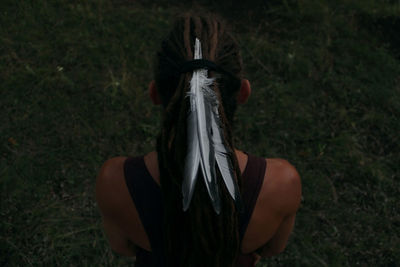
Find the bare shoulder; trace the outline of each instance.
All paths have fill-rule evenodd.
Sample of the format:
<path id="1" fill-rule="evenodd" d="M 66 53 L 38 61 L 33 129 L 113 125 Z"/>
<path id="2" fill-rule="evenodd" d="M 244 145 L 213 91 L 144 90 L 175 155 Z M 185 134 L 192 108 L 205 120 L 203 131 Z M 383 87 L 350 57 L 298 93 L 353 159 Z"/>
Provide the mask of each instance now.
<path id="1" fill-rule="evenodd" d="M 150 251 L 150 244 L 140 220 L 134 203 L 131 197 L 125 180 L 124 165 L 127 157 L 116 157 L 108 160 L 103 164 L 99 172 L 96 182 L 96 197 L 97 203 L 102 215 L 104 229 L 112 249 L 120 254 L 132 256 L 133 254 L 130 242 Z"/>
<path id="2" fill-rule="evenodd" d="M 115 209 L 115 204 L 121 201 L 120 197 L 122 192 L 126 192 L 126 187 L 124 179 L 124 164 L 127 157 L 114 157 L 104 162 L 101 168 L 97 177 L 96 184 L 96 198 L 100 209 L 103 214 L 111 212 Z"/>
<path id="3" fill-rule="evenodd" d="M 283 250 L 286 244 L 287 239 L 291 231 L 292 225 L 286 229 L 282 230 L 286 218 L 294 218 L 295 214 L 299 207 L 301 198 L 301 184 L 300 177 L 295 167 L 287 161 L 283 159 L 266 159 L 267 165 L 262 186 L 249 224 L 242 242 L 242 253 L 249 253 L 268 243 L 274 252 Z"/>
<path id="4" fill-rule="evenodd" d="M 124 165 L 126 158 L 127 157 L 114 157 L 104 162 L 101 168 L 97 177 L 96 186 L 104 186 L 116 184 L 114 183 L 124 178 Z"/>
<path id="5" fill-rule="evenodd" d="M 285 159 L 273 158 L 267 158 L 267 168 L 264 179 L 262 190 L 263 197 L 271 204 L 270 208 L 284 216 L 292 214 L 296 212 L 300 204 L 301 198 L 301 181 L 300 176 L 295 167 Z"/>

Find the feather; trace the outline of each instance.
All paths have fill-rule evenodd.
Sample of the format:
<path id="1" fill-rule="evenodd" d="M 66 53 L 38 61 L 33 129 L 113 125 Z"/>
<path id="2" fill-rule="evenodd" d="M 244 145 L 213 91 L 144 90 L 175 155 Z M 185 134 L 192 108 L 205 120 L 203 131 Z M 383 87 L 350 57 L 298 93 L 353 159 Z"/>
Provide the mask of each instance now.
<path id="1" fill-rule="evenodd" d="M 184 178 L 182 186 L 183 200 L 183 210 L 186 211 L 189 207 L 193 194 L 199 169 L 200 169 L 215 212 L 219 214 L 221 210 L 221 206 L 216 171 L 217 165 L 229 193 L 240 210 L 241 206 L 240 192 L 239 192 L 230 158 L 230 153 L 226 146 L 223 138 L 224 134 L 219 115 L 218 108 L 219 103 L 216 93 L 211 87 L 214 81 L 213 77 L 208 79 L 207 70 L 203 68 L 194 71 L 190 83 L 190 91 L 188 95 L 190 99 L 190 107 L 187 122 L 187 141 L 188 152 L 185 160 L 184 173 Z M 194 59 L 202 59 L 200 42 L 196 37 L 195 44 L 195 48 Z"/>
<path id="2" fill-rule="evenodd" d="M 196 111 L 192 105 L 195 105 L 191 98 L 191 107 L 189 112 L 188 119 L 188 127 L 187 131 L 188 141 L 188 152 L 185 160 L 184 173 L 184 178 L 182 186 L 183 200 L 183 210 L 186 211 L 189 207 L 192 197 L 194 190 L 198 172 L 200 160 L 200 153 L 197 135 L 197 129 Z"/>
<path id="3" fill-rule="evenodd" d="M 215 151 L 215 156 L 218 167 L 225 184 L 233 200 L 237 203 L 240 198 L 240 195 L 237 184 L 235 181 L 235 177 L 231 161 L 229 157 L 230 155 L 225 145 L 222 137 L 223 135 L 223 131 L 218 113 L 218 106 L 214 106 L 211 121 L 213 137 L 212 140 Z"/>
<path id="4" fill-rule="evenodd" d="M 220 201 L 215 171 L 215 153 L 210 141 L 211 137 L 210 119 L 211 115 L 210 105 L 205 100 L 204 93 L 212 84 L 214 80 L 207 77 L 207 69 L 194 70 L 190 84 L 190 91 L 188 95 L 190 99 L 190 108 L 187 121 L 188 125 L 187 135 L 188 153 L 185 160 L 184 173 L 184 180 L 182 185 L 183 201 L 183 208 L 185 212 L 188 208 L 194 191 L 199 166 L 199 164 L 205 184 L 215 211 L 220 214 Z M 196 37 L 194 59 L 202 59 L 200 42 Z"/>

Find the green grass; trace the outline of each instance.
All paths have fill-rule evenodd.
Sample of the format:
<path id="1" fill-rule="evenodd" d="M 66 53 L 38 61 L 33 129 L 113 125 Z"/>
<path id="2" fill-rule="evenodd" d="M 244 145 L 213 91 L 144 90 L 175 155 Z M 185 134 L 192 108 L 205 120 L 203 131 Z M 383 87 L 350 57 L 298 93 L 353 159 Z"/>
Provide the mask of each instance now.
<path id="1" fill-rule="evenodd" d="M 248 104 L 240 108 L 236 119 L 236 143 L 239 148 L 262 156 L 287 158 L 298 168 L 303 184 L 303 201 L 297 217 L 296 227 L 285 252 L 279 256 L 264 261 L 259 266 L 396 266 L 400 264 L 400 215 L 398 207 L 400 190 L 400 61 L 399 20 L 400 10 L 399 1 L 323 1 L 301 0 L 295 1 L 272 1 L 262 8 L 252 8 L 248 3 L 235 10 L 222 8 L 230 3 L 212 4 L 202 0 L 202 5 L 219 12 L 232 23 L 242 50 L 247 76 L 252 83 L 253 93 Z M 112 253 L 102 232 L 99 215 L 94 199 L 94 184 L 97 171 L 104 160 L 117 155 L 139 155 L 153 149 L 160 122 L 160 109 L 151 105 L 147 95 L 147 84 L 152 78 L 152 66 L 154 53 L 176 14 L 184 6 L 170 7 L 165 3 L 154 5 L 123 1 L 3 1 L 0 5 L 0 112 L 0 266 L 108 266 L 125 265 L 131 261 Z"/>

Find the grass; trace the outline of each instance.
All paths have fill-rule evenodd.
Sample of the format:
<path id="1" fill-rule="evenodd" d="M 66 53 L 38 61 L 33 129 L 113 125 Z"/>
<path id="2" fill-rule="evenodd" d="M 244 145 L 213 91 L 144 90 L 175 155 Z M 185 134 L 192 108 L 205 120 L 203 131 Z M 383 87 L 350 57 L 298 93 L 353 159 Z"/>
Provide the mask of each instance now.
<path id="1" fill-rule="evenodd" d="M 303 180 L 303 201 L 297 219 L 296 227 L 285 252 L 279 256 L 265 260 L 258 266 L 398 266 L 400 262 L 400 216 L 398 211 L 400 151 L 400 41 L 396 34 L 400 28 L 400 5 L 398 1 L 323 1 L 301 0 L 295 1 L 270 1 L 261 8 L 251 8 L 248 3 L 237 8 L 229 3 L 216 4 L 203 0 L 200 4 L 218 12 L 232 23 L 242 50 L 247 76 L 252 83 L 253 93 L 248 103 L 239 109 L 236 120 L 236 142 L 238 147 L 258 155 L 287 158 L 298 168 Z M 160 121 L 160 109 L 151 105 L 145 90 L 150 79 L 153 55 L 176 14 L 185 6 L 169 7 L 165 1 L 157 5 L 123 1 L 3 1 L 0 5 L 0 78 L 1 84 L 0 115 L 0 266 L 112 266 L 129 264 L 133 261 L 112 253 L 101 230 L 100 217 L 94 199 L 94 184 L 97 171 L 104 160 L 117 155 L 139 155 L 153 149 Z"/>

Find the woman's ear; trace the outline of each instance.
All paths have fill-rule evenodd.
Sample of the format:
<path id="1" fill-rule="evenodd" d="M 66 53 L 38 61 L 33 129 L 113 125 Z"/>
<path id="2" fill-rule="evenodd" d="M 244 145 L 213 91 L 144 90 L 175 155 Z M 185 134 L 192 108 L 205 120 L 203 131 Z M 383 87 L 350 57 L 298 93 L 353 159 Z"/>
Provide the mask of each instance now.
<path id="1" fill-rule="evenodd" d="M 246 79 L 242 79 L 241 82 L 241 86 L 238 94 L 237 99 L 238 104 L 242 104 L 246 103 L 251 93 L 251 89 L 250 82 Z"/>
<path id="2" fill-rule="evenodd" d="M 150 82 L 149 85 L 148 90 L 149 88 L 149 94 L 152 101 L 154 105 L 160 105 L 162 103 L 157 91 L 156 85 L 154 80 Z"/>

